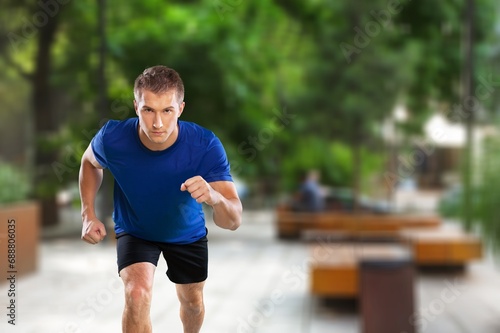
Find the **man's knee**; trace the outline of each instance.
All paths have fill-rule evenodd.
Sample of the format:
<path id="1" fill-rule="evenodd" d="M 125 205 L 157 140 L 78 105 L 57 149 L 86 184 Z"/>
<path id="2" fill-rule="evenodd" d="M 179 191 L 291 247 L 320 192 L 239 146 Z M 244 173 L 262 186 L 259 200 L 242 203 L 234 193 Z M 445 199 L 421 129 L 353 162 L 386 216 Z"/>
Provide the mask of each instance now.
<path id="1" fill-rule="evenodd" d="M 123 269 L 120 274 L 124 283 L 125 295 L 126 301 L 128 306 L 140 306 L 144 304 L 148 304 L 151 300 L 152 294 L 154 270 L 154 265 L 147 263 L 140 263 L 131 265 Z"/>
<path id="2" fill-rule="evenodd" d="M 201 289 L 197 290 L 190 289 L 184 290 L 178 293 L 179 299 L 184 309 L 189 311 L 193 313 L 199 313 L 204 310 L 203 293 Z"/>
<path id="3" fill-rule="evenodd" d="M 152 294 L 152 288 L 147 285 L 136 283 L 126 285 L 125 290 L 127 304 L 134 306 L 139 306 L 149 304 L 151 300 Z"/>
<path id="4" fill-rule="evenodd" d="M 181 300 L 182 305 L 184 309 L 194 315 L 198 315 L 204 311 L 204 304 L 202 298 L 198 298 L 200 299 L 185 300 L 183 301 Z"/>

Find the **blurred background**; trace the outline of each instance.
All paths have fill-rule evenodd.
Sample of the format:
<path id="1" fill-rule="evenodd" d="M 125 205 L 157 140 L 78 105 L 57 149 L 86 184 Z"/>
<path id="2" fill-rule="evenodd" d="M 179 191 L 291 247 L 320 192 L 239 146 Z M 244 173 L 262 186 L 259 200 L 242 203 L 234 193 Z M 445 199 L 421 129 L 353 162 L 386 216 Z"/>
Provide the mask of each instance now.
<path id="1" fill-rule="evenodd" d="M 387 1 L 267 0 L 130 1 L 104 0 L 0 0 L 0 197 L 2 274 L 7 274 L 7 220 L 15 219 L 18 244 L 17 265 L 19 269 L 17 326 L 8 325 L 2 312 L 4 332 L 119 332 L 122 302 L 121 287 L 115 271 L 114 242 L 111 235 L 102 245 L 91 247 L 80 241 L 80 206 L 77 183 L 81 156 L 95 133 L 107 120 L 134 117 L 132 88 L 135 77 L 147 67 L 160 64 L 175 68 L 184 80 L 186 108 L 182 118 L 213 130 L 224 144 L 245 210 L 243 225 L 235 234 L 216 229 L 207 214 L 213 250 L 211 257 L 212 276 L 207 285 L 207 317 L 203 332 L 358 332 L 363 319 L 356 304 L 353 309 L 332 307 L 309 292 L 309 242 L 280 239 L 277 229 L 277 207 L 294 207 L 306 173 L 314 169 L 326 206 L 319 207 L 317 214 L 336 209 L 348 214 L 431 215 L 481 240 L 483 255 L 458 275 L 418 275 L 415 317 L 456 277 L 471 281 L 470 294 L 489 310 L 471 313 L 471 299 L 460 297 L 433 317 L 417 317 L 411 326 L 425 332 L 500 332 L 500 327 L 492 322 L 500 313 L 499 288 L 489 283 L 500 277 L 498 265 L 500 194 L 500 6 L 496 0 L 391 0 Z M 112 232 L 112 177 L 108 173 L 98 197 L 99 215 Z M 180 330 L 177 309 L 165 314 L 161 296 L 155 296 L 153 323 L 155 327 Z M 159 293 L 168 298 L 169 309 L 176 309 L 175 294 L 162 274 L 157 274 Z M 1 285 L 0 304 L 8 304 L 7 285 Z M 300 282 L 287 284 L 288 271 Z"/>

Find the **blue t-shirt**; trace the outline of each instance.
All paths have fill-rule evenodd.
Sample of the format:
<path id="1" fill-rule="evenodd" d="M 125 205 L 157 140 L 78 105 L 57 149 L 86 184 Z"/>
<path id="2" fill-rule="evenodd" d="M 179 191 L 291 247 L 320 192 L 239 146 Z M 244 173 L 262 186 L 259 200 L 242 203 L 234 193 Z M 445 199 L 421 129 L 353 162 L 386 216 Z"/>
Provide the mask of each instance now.
<path id="1" fill-rule="evenodd" d="M 193 243 L 206 235 L 205 222 L 202 206 L 193 199 L 188 191 L 180 191 L 181 184 L 189 178 L 199 175 L 208 182 L 221 181 L 231 181 L 230 168 L 225 151 L 219 139 L 209 130 L 190 122 L 178 121 L 179 129 L 178 138 L 172 146 L 162 151 L 153 151 L 145 147 L 140 140 L 138 130 L 138 118 L 132 118 L 122 121 L 109 120 L 101 129 L 92 140 L 91 144 L 95 157 L 101 166 L 109 169 L 115 179 L 114 190 L 114 211 L 113 216 L 116 234 L 124 232 L 146 240 L 180 244 Z"/>

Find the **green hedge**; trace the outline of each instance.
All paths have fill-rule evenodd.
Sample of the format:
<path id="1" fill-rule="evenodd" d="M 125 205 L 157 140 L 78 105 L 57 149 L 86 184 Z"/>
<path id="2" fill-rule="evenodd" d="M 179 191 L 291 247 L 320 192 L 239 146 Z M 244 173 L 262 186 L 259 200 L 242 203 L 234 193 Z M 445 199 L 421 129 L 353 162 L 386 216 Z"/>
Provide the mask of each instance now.
<path id="1" fill-rule="evenodd" d="M 28 198 L 30 187 L 28 178 L 25 172 L 23 172 L 20 168 L 4 163 L 0 162 L 0 204 L 12 203 L 24 200 Z"/>

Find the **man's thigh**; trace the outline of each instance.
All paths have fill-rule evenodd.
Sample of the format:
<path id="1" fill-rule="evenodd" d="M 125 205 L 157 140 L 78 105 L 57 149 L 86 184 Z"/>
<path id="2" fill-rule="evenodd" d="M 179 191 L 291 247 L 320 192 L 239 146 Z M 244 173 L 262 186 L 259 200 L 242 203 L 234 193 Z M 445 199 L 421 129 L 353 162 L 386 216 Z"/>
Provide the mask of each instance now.
<path id="1" fill-rule="evenodd" d="M 205 283 L 203 280 L 203 282 L 184 284 L 176 284 L 176 290 L 180 301 L 189 302 L 196 302 L 203 301 L 203 290 Z"/>
<path id="2" fill-rule="evenodd" d="M 127 288 L 131 288 L 135 289 L 138 288 L 150 291 L 153 287 L 154 277 L 156 266 L 148 262 L 140 262 L 128 266 L 124 268 L 120 271 L 120 276 L 124 284 L 126 290 L 127 292 Z"/>

